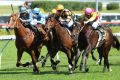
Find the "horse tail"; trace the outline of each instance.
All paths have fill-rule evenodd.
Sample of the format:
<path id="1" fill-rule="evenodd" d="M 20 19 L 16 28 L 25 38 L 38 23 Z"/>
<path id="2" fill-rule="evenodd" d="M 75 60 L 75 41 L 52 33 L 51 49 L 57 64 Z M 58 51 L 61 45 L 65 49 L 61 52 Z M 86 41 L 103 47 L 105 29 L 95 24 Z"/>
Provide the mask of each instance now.
<path id="1" fill-rule="evenodd" d="M 113 45 L 112 46 L 118 50 L 120 50 L 120 43 L 117 37 L 115 36 L 113 36 Z"/>

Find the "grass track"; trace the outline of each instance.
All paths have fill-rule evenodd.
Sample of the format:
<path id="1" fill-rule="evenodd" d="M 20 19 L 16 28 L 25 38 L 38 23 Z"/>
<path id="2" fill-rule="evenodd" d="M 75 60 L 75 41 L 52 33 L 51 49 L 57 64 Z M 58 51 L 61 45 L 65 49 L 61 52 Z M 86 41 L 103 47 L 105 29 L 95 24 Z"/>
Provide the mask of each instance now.
<path id="1" fill-rule="evenodd" d="M 61 62 L 58 66 L 58 72 L 53 72 L 53 71 L 50 66 L 50 62 L 48 59 L 47 64 L 45 68 L 41 68 L 41 64 L 39 64 L 40 68 L 39 68 L 41 73 L 37 75 L 34 75 L 32 72 L 32 68 L 26 68 L 20 67 L 18 68 L 15 66 L 16 62 L 16 49 L 14 43 L 14 41 L 11 41 L 7 47 L 4 51 L 2 57 L 2 69 L 0 71 L 0 80 L 22 80 L 20 79 L 25 80 L 120 80 L 120 75 L 119 77 L 120 71 L 120 51 L 118 52 L 117 50 L 113 49 L 110 51 L 109 58 L 110 63 L 113 71 L 112 72 L 108 72 L 102 73 L 102 70 L 103 66 L 99 66 L 95 64 L 97 63 L 95 62 L 91 59 L 91 55 L 88 60 L 88 65 L 90 69 L 89 73 L 82 73 L 80 70 L 79 72 L 79 68 L 73 73 L 75 74 L 68 74 L 68 66 L 67 59 L 65 55 L 65 54 L 60 53 L 60 56 Z M 22 62 L 30 61 L 31 60 L 29 55 L 25 53 L 24 54 L 22 60 Z M 42 55 L 45 55 L 46 51 L 47 52 L 45 47 L 43 47 L 42 50 Z M 3 44 L 4 46 L 5 41 L 0 41 L 0 48 L 1 48 Z M 95 51 L 95 55 L 97 58 L 97 54 Z"/>

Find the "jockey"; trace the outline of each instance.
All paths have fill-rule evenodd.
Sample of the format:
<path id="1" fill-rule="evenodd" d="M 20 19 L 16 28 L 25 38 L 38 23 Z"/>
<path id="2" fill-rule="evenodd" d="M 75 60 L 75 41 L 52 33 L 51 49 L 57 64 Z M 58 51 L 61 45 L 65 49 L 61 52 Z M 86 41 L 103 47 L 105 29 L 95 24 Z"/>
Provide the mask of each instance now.
<path id="1" fill-rule="evenodd" d="M 64 9 L 64 6 L 60 4 L 56 6 L 58 7 L 57 8 L 52 10 L 52 13 L 55 14 L 57 19 L 59 18 L 61 13 Z"/>
<path id="2" fill-rule="evenodd" d="M 59 18 L 61 13 L 64 9 L 64 6 L 60 4 L 56 6 L 58 7 L 56 9 L 52 9 L 51 13 L 55 15 L 58 20 Z"/>
<path id="3" fill-rule="evenodd" d="M 94 10 L 91 8 L 86 8 L 83 15 L 81 17 L 85 20 L 85 24 L 87 24 L 91 25 L 93 29 L 98 29 L 98 27 L 100 24 L 100 17 L 99 13 Z"/>
<path id="4" fill-rule="evenodd" d="M 91 8 L 86 8 L 83 15 L 81 16 L 84 20 L 84 23 L 89 25 L 95 30 L 99 31 L 99 33 L 98 31 L 99 37 L 98 42 L 96 46 L 98 46 L 98 43 L 102 40 L 103 34 L 104 33 L 100 31 L 100 18 L 100 14 L 93 9 Z M 89 34 L 90 35 L 89 33 L 88 38 L 89 38 Z M 89 43 L 89 39 L 88 40 Z"/>
<path id="5" fill-rule="evenodd" d="M 27 1 L 25 1 L 25 3 L 23 5 L 19 6 L 19 12 L 21 12 L 21 8 L 24 7 L 27 9 L 28 13 L 31 12 L 31 2 Z"/>
<path id="6" fill-rule="evenodd" d="M 21 7 L 21 11 L 19 16 L 20 20 L 24 23 L 25 26 L 29 28 L 34 32 L 36 36 L 38 35 L 37 32 L 36 28 L 30 23 L 33 21 L 33 18 L 30 12 L 29 14 L 26 8 L 27 7 Z"/>
<path id="7" fill-rule="evenodd" d="M 57 6 L 56 12 L 58 15 L 64 10 L 64 6 L 60 4 Z"/>
<path id="8" fill-rule="evenodd" d="M 72 31 L 73 25 L 73 18 L 72 20 L 73 16 L 72 18 L 72 12 L 70 10 L 66 9 L 64 9 L 61 13 L 59 19 L 59 20 L 63 26 L 67 27 L 70 31 Z"/>
<path id="9" fill-rule="evenodd" d="M 28 12 L 26 8 L 27 7 L 21 7 L 21 11 L 19 12 L 20 14 L 19 18 L 24 22 L 30 23 L 32 20 L 33 19 L 31 14 L 29 13 Z"/>
<path id="10" fill-rule="evenodd" d="M 45 24 L 45 15 L 44 15 L 41 13 L 39 8 L 34 8 L 33 11 L 33 22 L 32 20 L 31 24 L 34 25 L 41 23 L 39 24 Z"/>

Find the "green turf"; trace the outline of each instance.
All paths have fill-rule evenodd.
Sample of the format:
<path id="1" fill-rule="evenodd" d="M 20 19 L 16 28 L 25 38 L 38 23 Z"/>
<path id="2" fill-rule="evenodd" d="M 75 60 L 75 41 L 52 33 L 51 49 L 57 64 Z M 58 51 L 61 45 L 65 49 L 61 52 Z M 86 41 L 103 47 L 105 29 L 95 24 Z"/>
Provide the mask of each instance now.
<path id="1" fill-rule="evenodd" d="M 116 26 L 114 27 L 109 27 L 111 28 L 113 33 L 115 33 L 120 32 L 120 26 Z"/>
<path id="2" fill-rule="evenodd" d="M 26 68 L 20 67 L 18 68 L 15 66 L 16 62 L 16 50 L 15 46 L 14 41 L 11 41 L 8 46 L 7 46 L 3 52 L 2 59 L 2 69 L 0 71 L 0 80 L 119 80 L 120 78 L 119 73 L 120 75 L 120 52 L 119 52 L 115 49 L 111 49 L 109 56 L 109 60 L 111 65 L 111 67 L 113 71 L 111 72 L 107 72 L 107 71 L 104 73 L 102 72 L 103 66 L 99 66 L 96 63 L 96 62 L 91 59 L 91 55 L 89 56 L 88 63 L 89 69 L 90 69 L 88 73 L 84 73 L 80 71 L 79 72 L 79 68 L 75 70 L 76 71 L 72 74 L 69 74 L 68 71 L 68 65 L 66 55 L 64 53 L 60 53 L 60 59 L 61 61 L 59 65 L 58 66 L 58 71 L 56 72 L 53 71 L 50 66 L 50 63 L 49 58 L 46 64 L 46 67 L 42 68 L 40 63 L 39 66 L 40 74 L 36 75 L 32 73 L 32 68 Z M 22 62 L 30 61 L 31 59 L 29 55 L 25 53 L 23 55 Z M 41 55 L 45 55 L 46 53 L 47 52 L 45 46 L 44 48 L 43 46 Z M 0 41 L 0 49 L 4 45 L 6 41 Z M 98 56 L 96 52 L 95 53 L 96 58 Z M 80 63 L 79 61 L 78 65 Z M 101 64 L 103 65 L 103 63 Z"/>

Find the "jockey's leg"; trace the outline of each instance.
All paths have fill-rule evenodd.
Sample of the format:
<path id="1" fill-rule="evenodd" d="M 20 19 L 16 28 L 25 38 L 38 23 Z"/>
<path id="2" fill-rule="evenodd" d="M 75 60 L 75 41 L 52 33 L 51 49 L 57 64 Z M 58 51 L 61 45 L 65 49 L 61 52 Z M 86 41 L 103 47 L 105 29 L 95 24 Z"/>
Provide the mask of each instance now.
<path id="1" fill-rule="evenodd" d="M 101 32 L 99 24 L 99 21 L 95 21 L 95 23 L 94 21 L 92 25 L 93 29 L 94 29 L 99 31 L 100 32 L 98 42 L 100 42 L 103 36 L 103 32 Z M 98 47 L 98 44 L 97 45 Z"/>
<path id="2" fill-rule="evenodd" d="M 36 26 L 29 24 L 29 28 L 34 32 L 36 36 L 39 36 L 38 30 Z"/>

